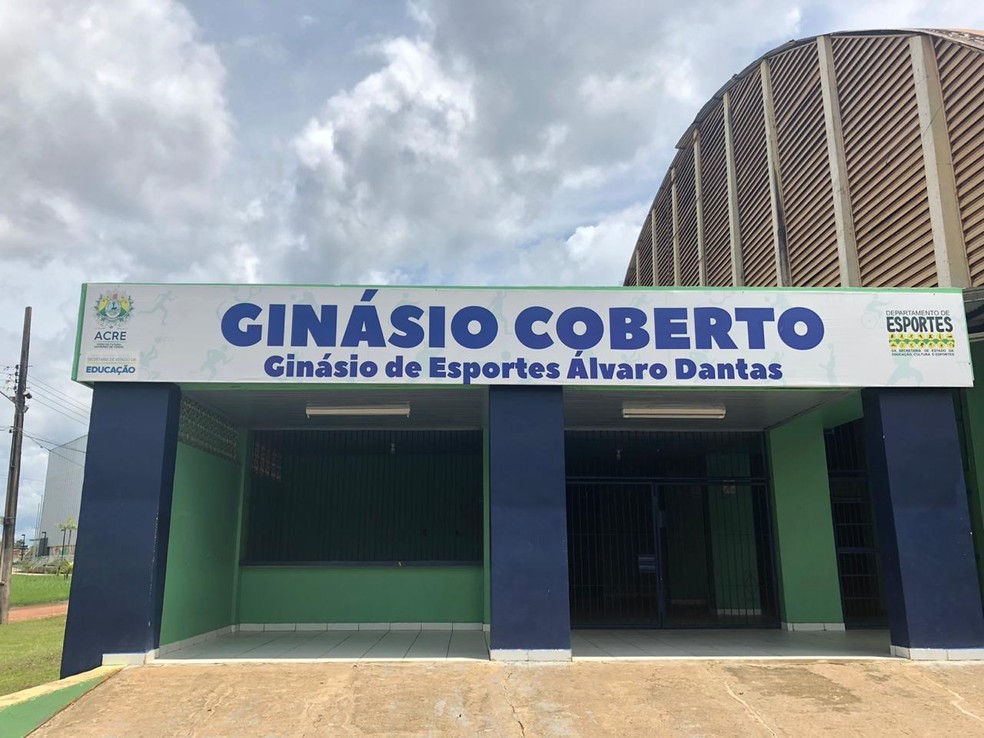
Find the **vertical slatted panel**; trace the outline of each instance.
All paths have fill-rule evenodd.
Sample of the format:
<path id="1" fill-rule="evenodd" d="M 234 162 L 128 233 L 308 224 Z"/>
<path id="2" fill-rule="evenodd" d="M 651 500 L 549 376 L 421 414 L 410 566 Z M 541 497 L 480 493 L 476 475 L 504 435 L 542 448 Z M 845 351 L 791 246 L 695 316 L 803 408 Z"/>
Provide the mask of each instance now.
<path id="1" fill-rule="evenodd" d="M 656 549 L 650 484 L 586 483 L 567 485 L 568 558 L 571 618 L 573 627 L 612 626 L 655 626 L 658 618 L 658 594 L 655 570 L 644 571 L 639 561 L 647 555 L 651 559 Z"/>
<path id="2" fill-rule="evenodd" d="M 672 206 L 669 187 L 664 186 L 660 191 L 654 204 L 656 225 L 655 240 L 655 249 L 659 282 L 661 286 L 670 286 L 674 285 L 673 272 L 672 212 Z"/>
<path id="3" fill-rule="evenodd" d="M 696 205 L 696 188 L 693 147 L 692 143 L 679 152 L 675 160 L 678 203 L 681 274 L 681 286 L 699 286 L 699 262 Z"/>
<path id="4" fill-rule="evenodd" d="M 254 464 L 247 502 L 245 560 L 252 563 L 438 561 L 479 561 L 482 555 L 482 466 L 481 433 L 472 431 L 263 431 L 255 433 L 256 448 L 276 453 L 281 461 L 278 476 L 263 472 L 263 465 Z"/>
<path id="5" fill-rule="evenodd" d="M 750 286 L 773 286 L 777 284 L 767 163 L 767 155 L 762 94 L 760 75 L 757 68 L 737 83 L 732 94 L 734 103 L 735 155 L 738 184 L 739 215 L 745 283 Z"/>
<path id="6" fill-rule="evenodd" d="M 834 37 L 832 43 L 844 132 L 845 150 L 855 223 L 862 285 L 868 287 L 891 286 L 925 287 L 938 284 L 923 161 L 915 90 L 907 39 L 900 37 Z"/>
<path id="7" fill-rule="evenodd" d="M 577 627 L 654 626 L 659 606 L 657 573 L 661 574 L 666 627 L 723 626 L 768 626 L 777 624 L 774 570 L 762 434 L 733 432 L 569 431 L 565 433 L 567 477 L 571 619 Z"/>
<path id="8" fill-rule="evenodd" d="M 653 286 L 653 262 L 651 218 L 647 215 L 636 246 L 639 256 L 638 262 L 639 266 L 638 285 Z"/>
<path id="9" fill-rule="evenodd" d="M 867 471 L 863 420 L 858 420 L 824 431 L 835 540 L 844 618 L 847 627 L 866 626 L 883 626 L 886 620 L 882 589 L 882 566 Z"/>
<path id="10" fill-rule="evenodd" d="M 702 479 L 708 477 L 765 479 L 767 473 L 762 434 L 757 432 L 725 431 L 711 432 L 671 431 L 595 431 L 574 430 L 565 432 L 566 473 L 569 478 L 627 478 Z M 710 471 L 707 464 L 709 455 L 717 455 L 720 459 Z"/>
<path id="11" fill-rule="evenodd" d="M 701 143 L 701 164 L 707 281 L 708 286 L 732 286 L 731 247 L 728 208 L 728 199 L 723 109 L 720 105 L 699 124 Z"/>
<path id="12" fill-rule="evenodd" d="M 975 287 L 984 285 L 984 148 L 980 145 L 984 136 L 984 55 L 980 51 L 947 41 L 936 40 L 936 48 L 951 148 L 958 199 L 972 283 Z"/>
<path id="13" fill-rule="evenodd" d="M 774 92 L 778 147 L 792 286 L 836 287 L 840 280 L 833 198 L 828 159 L 818 56 L 815 44 L 807 44 L 770 59 Z"/>

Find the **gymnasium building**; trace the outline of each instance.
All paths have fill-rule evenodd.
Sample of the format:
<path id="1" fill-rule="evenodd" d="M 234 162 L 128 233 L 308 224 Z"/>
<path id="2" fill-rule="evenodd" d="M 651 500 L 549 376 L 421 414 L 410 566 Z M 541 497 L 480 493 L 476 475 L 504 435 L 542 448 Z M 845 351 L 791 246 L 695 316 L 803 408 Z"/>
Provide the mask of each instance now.
<path id="1" fill-rule="evenodd" d="M 681 140 L 629 256 L 624 285 L 598 288 L 501 288 L 285 285 L 86 284 L 82 288 L 74 377 L 94 390 L 62 671 L 67 676 L 106 663 L 235 658 L 476 658 L 546 660 L 647 654 L 641 642 L 688 654 L 687 637 L 713 655 L 781 653 L 858 653 L 921 659 L 983 659 L 984 391 L 973 379 L 984 360 L 984 35 L 950 31 L 881 30 L 814 37 L 778 47 L 737 74 L 703 107 Z"/>

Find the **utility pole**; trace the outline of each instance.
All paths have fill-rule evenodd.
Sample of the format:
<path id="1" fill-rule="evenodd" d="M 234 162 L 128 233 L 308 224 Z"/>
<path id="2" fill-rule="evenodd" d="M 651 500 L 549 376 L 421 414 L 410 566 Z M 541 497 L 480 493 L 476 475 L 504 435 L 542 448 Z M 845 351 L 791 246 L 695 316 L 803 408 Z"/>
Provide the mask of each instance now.
<path id="1" fill-rule="evenodd" d="M 16 369 L 16 383 L 14 399 L 15 413 L 12 434 L 5 509 L 2 521 L 2 552 L 0 552 L 0 625 L 8 624 L 9 612 L 10 588 L 12 573 L 13 551 L 23 438 L 24 417 L 26 412 L 28 366 L 32 308 L 27 306 L 25 310 L 20 362 Z"/>

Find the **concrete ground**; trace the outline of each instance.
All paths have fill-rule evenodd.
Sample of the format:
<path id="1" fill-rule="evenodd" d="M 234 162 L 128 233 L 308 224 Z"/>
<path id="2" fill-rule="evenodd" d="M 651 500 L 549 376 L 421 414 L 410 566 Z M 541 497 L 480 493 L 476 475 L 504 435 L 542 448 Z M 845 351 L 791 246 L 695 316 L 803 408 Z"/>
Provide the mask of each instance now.
<path id="1" fill-rule="evenodd" d="M 159 661 L 211 663 L 254 661 L 259 663 L 282 659 L 341 661 L 488 659 L 487 634 L 476 630 L 358 630 L 328 629 L 323 624 L 320 629 L 286 630 L 281 626 L 256 627 L 167 651 L 158 656 Z M 730 658 L 890 658 L 889 633 L 883 630 L 817 631 L 793 632 L 778 630 L 673 630 L 597 629 L 572 631 L 572 651 L 575 659 Z"/>
<path id="2" fill-rule="evenodd" d="M 984 736 L 984 664 L 944 662 L 927 664 L 896 660 L 863 661 L 653 661 L 510 665 L 497 662 L 222 664 L 160 664 L 127 669 L 93 690 L 32 734 L 37 737 L 184 736 L 559 736 L 948 736 Z"/>

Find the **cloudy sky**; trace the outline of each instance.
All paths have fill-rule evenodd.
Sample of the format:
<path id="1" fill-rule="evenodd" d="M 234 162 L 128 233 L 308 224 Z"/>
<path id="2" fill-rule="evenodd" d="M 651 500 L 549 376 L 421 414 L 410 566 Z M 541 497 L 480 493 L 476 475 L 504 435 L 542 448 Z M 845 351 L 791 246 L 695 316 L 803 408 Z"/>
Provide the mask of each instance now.
<path id="1" fill-rule="evenodd" d="M 33 534 L 50 447 L 85 433 L 89 391 L 69 382 L 80 284 L 85 281 L 231 281 L 440 284 L 619 284 L 640 224 L 682 132 L 704 102 L 732 75 L 768 49 L 795 38 L 844 29 L 911 27 L 984 28 L 984 5 L 978 1 L 865 0 L 810 2 L 750 0 L 465 2 L 454 0 L 367 3 L 354 0 L 190 0 L 184 4 L 167 0 L 0 0 L 0 373 L 17 362 L 23 306 L 34 306 L 32 376 L 18 533 Z M 7 461 L 10 433 L 0 435 L 0 459 Z"/>

